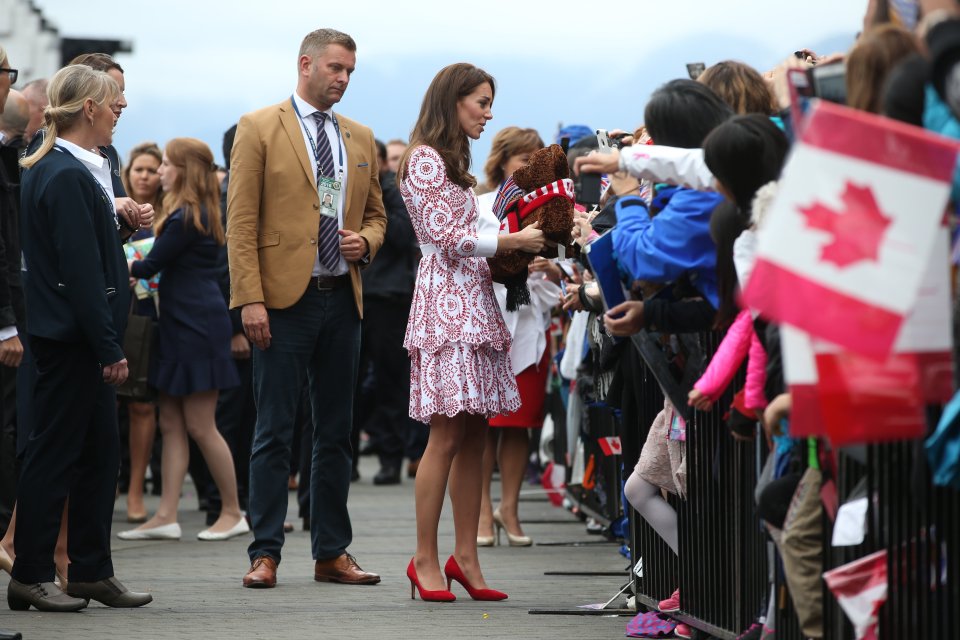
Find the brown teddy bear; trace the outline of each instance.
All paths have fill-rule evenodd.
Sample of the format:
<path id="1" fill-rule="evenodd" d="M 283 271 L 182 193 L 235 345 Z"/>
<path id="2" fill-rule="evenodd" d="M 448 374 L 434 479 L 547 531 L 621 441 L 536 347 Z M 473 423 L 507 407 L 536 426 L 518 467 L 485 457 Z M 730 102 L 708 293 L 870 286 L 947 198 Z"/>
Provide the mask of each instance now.
<path id="1" fill-rule="evenodd" d="M 572 252 L 570 244 L 571 232 L 574 225 L 574 188 L 569 176 L 569 165 L 565 154 L 559 145 L 554 144 L 534 152 L 527 165 L 517 170 L 499 191 L 494 206 L 494 211 L 504 226 L 512 233 L 538 221 L 539 227 L 551 244 L 544 248 L 540 255 L 550 258 L 558 257 L 558 246 L 567 247 Z M 529 304 L 530 298 L 526 283 L 528 274 L 527 267 L 536 255 L 518 250 L 510 250 L 487 259 L 493 280 L 507 285 L 507 309 L 513 311 L 523 304 Z"/>

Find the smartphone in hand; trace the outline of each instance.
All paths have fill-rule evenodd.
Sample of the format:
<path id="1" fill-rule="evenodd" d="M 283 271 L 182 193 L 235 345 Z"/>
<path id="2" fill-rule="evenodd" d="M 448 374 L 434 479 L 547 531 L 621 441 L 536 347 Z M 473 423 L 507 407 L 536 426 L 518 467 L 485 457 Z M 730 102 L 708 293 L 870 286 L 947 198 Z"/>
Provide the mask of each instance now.
<path id="1" fill-rule="evenodd" d="M 696 81 L 699 77 L 706 69 L 705 63 L 701 62 L 694 63 L 687 63 L 686 66 L 688 74 L 691 80 Z"/>

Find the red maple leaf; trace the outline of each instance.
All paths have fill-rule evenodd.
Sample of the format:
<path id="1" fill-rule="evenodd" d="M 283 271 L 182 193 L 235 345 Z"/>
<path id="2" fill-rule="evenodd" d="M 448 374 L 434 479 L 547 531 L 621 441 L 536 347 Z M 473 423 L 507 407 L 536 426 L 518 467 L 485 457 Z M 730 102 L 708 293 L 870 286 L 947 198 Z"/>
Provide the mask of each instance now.
<path id="1" fill-rule="evenodd" d="M 861 187 L 847 181 L 841 199 L 843 206 L 841 210 L 835 210 L 824 205 L 818 201 L 807 207 L 798 207 L 801 214 L 805 216 L 807 227 L 829 233 L 832 237 L 831 241 L 821 248 L 821 261 L 834 263 L 838 267 L 843 268 L 860 261 L 868 260 L 877 261 L 879 248 L 882 243 L 884 235 L 892 220 L 881 212 L 873 192 L 869 186 Z"/>

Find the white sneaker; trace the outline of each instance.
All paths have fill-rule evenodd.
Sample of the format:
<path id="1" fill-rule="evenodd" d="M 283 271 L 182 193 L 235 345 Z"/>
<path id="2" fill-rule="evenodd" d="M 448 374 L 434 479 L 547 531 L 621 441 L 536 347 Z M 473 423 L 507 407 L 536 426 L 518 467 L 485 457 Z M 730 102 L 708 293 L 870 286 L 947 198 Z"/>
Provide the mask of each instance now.
<path id="1" fill-rule="evenodd" d="M 199 540 L 206 541 L 224 541 L 244 534 L 249 533 L 250 529 L 245 517 L 241 517 L 239 521 L 229 530 L 223 532 L 213 533 L 209 529 L 199 532 L 197 536 Z"/>
<path id="2" fill-rule="evenodd" d="M 182 533 L 179 523 L 173 523 L 166 525 L 144 529 L 135 529 L 119 532 L 116 536 L 123 540 L 180 540 Z"/>

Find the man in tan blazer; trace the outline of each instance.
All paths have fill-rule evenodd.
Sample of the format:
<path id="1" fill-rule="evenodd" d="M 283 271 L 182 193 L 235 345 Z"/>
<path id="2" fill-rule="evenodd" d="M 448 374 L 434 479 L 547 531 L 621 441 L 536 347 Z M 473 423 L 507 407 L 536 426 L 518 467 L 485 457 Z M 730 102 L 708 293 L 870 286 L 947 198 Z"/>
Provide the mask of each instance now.
<path id="1" fill-rule="evenodd" d="M 386 223 L 379 182 L 376 150 L 372 130 L 332 111 L 347 87 L 356 62 L 356 45 L 350 36 L 329 28 L 307 34 L 299 51 L 297 92 L 281 103 L 241 117 L 231 157 L 227 223 L 232 308 L 240 308 L 244 329 L 253 344 L 253 382 L 258 412 L 251 458 L 249 511 L 255 539 L 248 549 L 251 566 L 242 583 L 246 587 L 273 588 L 284 538 L 283 523 L 287 511 L 289 466 L 295 415 L 302 385 L 308 384 L 314 422 L 311 485 L 311 534 L 316 580 L 354 584 L 376 584 L 380 577 L 362 570 L 347 550 L 353 536 L 346 504 L 352 466 L 350 439 L 353 397 L 358 362 L 362 308 L 360 268 L 370 262 L 383 241 Z"/>

